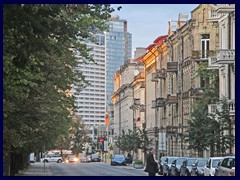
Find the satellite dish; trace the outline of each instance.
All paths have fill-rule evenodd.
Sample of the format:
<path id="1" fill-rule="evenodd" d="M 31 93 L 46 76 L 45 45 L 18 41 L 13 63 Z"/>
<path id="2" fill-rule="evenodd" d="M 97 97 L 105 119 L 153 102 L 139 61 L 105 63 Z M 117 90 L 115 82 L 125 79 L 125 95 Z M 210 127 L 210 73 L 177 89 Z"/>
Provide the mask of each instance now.
<path id="1" fill-rule="evenodd" d="M 138 75 L 139 74 L 139 70 L 135 69 L 134 72 L 134 76 Z"/>

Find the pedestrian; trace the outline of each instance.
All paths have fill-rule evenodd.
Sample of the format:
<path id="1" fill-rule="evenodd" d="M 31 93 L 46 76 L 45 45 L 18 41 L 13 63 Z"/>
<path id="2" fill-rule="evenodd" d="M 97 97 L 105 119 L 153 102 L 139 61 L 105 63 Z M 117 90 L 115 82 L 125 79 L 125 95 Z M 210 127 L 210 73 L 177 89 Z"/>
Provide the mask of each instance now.
<path id="1" fill-rule="evenodd" d="M 149 173 L 147 174 L 150 176 L 156 176 L 156 174 L 158 170 L 158 165 L 156 161 L 154 159 L 153 155 L 155 151 L 155 149 L 151 147 L 150 149 L 149 147 L 149 153 L 147 155 L 146 167 L 144 171 Z"/>

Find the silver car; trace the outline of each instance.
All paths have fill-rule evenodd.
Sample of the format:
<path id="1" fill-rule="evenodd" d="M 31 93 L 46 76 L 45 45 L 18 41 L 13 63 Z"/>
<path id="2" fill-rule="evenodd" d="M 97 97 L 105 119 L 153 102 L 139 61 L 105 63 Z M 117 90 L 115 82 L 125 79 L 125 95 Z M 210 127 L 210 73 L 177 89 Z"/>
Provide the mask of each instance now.
<path id="1" fill-rule="evenodd" d="M 228 156 L 224 157 L 222 161 L 219 164 L 215 171 L 215 176 L 235 176 L 235 156 Z"/>

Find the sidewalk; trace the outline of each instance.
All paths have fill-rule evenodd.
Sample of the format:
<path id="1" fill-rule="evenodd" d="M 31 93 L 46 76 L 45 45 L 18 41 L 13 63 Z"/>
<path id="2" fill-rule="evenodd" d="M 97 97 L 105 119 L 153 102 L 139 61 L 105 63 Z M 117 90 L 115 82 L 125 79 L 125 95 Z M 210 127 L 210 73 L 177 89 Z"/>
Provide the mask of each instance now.
<path id="1" fill-rule="evenodd" d="M 44 167 L 44 163 L 42 162 L 34 162 L 36 163 L 31 163 L 28 168 L 24 170 L 19 172 L 18 176 L 53 176 L 53 173 L 51 169 L 51 164 L 49 163 L 45 163 L 45 169 Z"/>

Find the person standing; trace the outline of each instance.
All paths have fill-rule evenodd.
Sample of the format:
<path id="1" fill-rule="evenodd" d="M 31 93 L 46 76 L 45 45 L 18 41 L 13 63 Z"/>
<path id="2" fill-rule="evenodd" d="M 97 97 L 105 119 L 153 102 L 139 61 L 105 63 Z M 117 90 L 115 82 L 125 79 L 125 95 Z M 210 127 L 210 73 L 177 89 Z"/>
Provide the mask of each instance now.
<path id="1" fill-rule="evenodd" d="M 157 170 L 158 169 L 158 165 L 156 161 L 154 159 L 153 155 L 155 151 L 155 149 L 151 147 L 150 149 L 149 147 L 149 153 L 147 154 L 147 158 L 145 171 L 149 173 L 147 174 L 150 176 L 156 176 Z"/>

